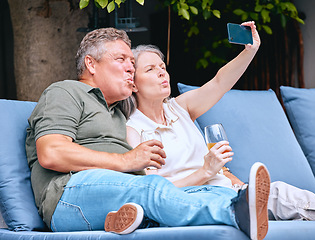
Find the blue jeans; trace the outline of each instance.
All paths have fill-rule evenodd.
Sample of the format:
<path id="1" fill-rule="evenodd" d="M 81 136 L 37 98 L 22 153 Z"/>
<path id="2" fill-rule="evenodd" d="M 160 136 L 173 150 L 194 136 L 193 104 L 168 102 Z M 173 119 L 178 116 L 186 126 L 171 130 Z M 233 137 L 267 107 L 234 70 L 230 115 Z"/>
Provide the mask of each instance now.
<path id="1" fill-rule="evenodd" d="M 144 208 L 145 218 L 152 220 L 158 223 L 162 226 L 180 226 L 197 225 L 224 224 L 237 227 L 233 210 L 231 207 L 231 199 L 238 195 L 234 190 L 228 188 L 212 186 L 197 186 L 181 188 L 177 188 L 170 182 L 164 178 L 157 175 L 137 176 L 104 169 L 90 170 L 82 171 L 72 175 L 56 208 L 51 221 L 51 229 L 54 231 L 73 231 L 96 230 L 103 230 L 106 216 L 110 211 L 117 211 L 124 203 L 133 202 L 138 204 Z"/>

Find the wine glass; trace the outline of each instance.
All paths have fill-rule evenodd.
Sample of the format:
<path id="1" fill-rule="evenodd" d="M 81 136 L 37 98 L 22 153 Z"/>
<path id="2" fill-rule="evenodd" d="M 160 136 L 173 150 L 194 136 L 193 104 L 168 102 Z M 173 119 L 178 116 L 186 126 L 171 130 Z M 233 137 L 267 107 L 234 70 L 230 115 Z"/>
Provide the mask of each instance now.
<path id="1" fill-rule="evenodd" d="M 209 125 L 205 127 L 205 137 L 208 149 L 210 150 L 217 142 L 225 140 L 228 141 L 227 136 L 222 124 L 220 123 L 217 124 Z"/>
<path id="2" fill-rule="evenodd" d="M 208 149 L 210 150 L 217 142 L 225 140 L 225 141 L 229 140 L 227 138 L 227 136 L 222 124 L 218 123 L 218 124 L 209 125 L 205 127 L 205 137 Z M 229 168 L 223 166 L 222 170 L 224 171 L 222 173 L 231 180 L 232 184 L 233 185 L 237 185 L 242 186 L 244 183 L 240 180 L 234 175 L 230 172 Z"/>
<path id="3" fill-rule="evenodd" d="M 161 134 L 156 130 L 142 130 L 141 133 L 141 137 L 140 139 L 141 143 L 147 141 L 154 139 L 159 141 L 162 142 Z M 145 169 L 150 170 L 157 170 L 157 168 L 155 167 L 148 167 Z"/>

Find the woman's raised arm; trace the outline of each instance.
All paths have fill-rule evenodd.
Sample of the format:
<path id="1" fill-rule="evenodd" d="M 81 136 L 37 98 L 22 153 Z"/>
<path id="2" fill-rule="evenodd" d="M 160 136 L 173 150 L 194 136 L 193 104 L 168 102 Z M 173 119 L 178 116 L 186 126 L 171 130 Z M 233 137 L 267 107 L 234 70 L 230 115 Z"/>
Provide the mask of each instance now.
<path id="1" fill-rule="evenodd" d="M 252 31 L 253 39 L 253 45 L 247 44 L 242 52 L 219 70 L 215 76 L 215 77 L 199 88 L 185 93 L 180 95 L 176 99 L 177 103 L 187 110 L 190 116 L 193 121 L 201 115 L 207 111 L 220 100 L 225 93 L 231 89 L 243 74 L 247 68 L 254 57 L 260 45 L 260 38 L 258 33 L 254 22 L 246 22 L 241 25 L 250 26 Z"/>

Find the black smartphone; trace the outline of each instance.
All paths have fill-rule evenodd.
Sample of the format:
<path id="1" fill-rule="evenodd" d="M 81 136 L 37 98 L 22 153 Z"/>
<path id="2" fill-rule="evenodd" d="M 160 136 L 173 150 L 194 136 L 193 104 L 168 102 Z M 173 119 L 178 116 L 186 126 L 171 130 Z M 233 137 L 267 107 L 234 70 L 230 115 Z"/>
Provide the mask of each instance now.
<path id="1" fill-rule="evenodd" d="M 250 27 L 232 23 L 228 23 L 227 25 L 228 35 L 228 39 L 230 43 L 246 45 L 247 44 L 253 44 L 252 32 Z"/>

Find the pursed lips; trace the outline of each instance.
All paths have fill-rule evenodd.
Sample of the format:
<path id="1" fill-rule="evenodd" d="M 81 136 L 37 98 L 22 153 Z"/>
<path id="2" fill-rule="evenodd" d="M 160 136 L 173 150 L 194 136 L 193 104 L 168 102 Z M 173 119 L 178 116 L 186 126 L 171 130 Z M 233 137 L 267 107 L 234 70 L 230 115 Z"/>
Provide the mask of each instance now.
<path id="1" fill-rule="evenodd" d="M 134 80 L 131 76 L 131 78 L 126 79 L 127 83 L 132 84 L 134 84 Z"/>
<path id="2" fill-rule="evenodd" d="M 168 86 L 169 85 L 169 81 L 165 80 L 161 82 L 161 85 L 164 86 Z"/>

